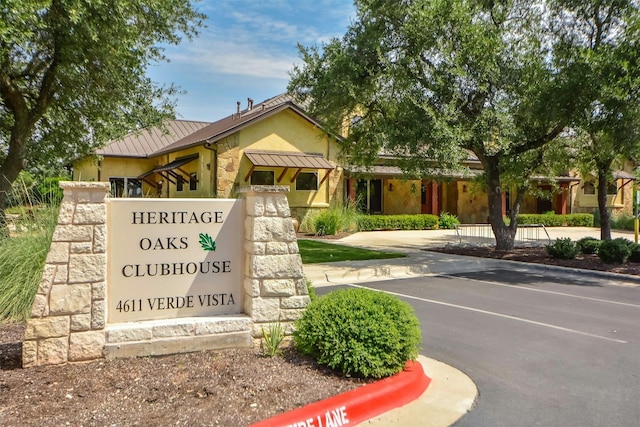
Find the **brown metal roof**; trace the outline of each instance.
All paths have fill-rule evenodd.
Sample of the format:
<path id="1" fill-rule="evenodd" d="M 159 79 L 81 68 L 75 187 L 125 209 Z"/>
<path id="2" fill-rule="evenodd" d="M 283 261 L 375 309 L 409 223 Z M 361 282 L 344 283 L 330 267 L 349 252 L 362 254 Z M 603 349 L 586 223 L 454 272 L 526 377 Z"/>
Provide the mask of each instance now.
<path id="1" fill-rule="evenodd" d="M 327 169 L 331 170 L 335 168 L 321 153 L 304 153 L 298 152 L 276 151 L 250 150 L 245 150 L 244 154 L 254 166 L 273 167 L 316 169 Z"/>
<path id="2" fill-rule="evenodd" d="M 133 157 L 150 157 L 154 156 L 156 152 L 173 143 L 189 135 L 210 124 L 210 122 L 191 121 L 183 120 L 169 120 L 165 122 L 163 127 L 154 127 L 129 134 L 120 139 L 112 141 L 105 147 L 96 151 L 96 154 L 104 156 Z"/>
<path id="3" fill-rule="evenodd" d="M 298 106 L 292 102 L 289 95 L 284 94 L 271 98 L 239 112 L 212 123 L 158 151 L 155 155 L 165 154 L 171 152 L 180 150 L 207 142 L 213 143 L 254 123 L 286 109 L 291 109 L 317 127 L 322 127 L 321 124 L 309 116 Z"/>

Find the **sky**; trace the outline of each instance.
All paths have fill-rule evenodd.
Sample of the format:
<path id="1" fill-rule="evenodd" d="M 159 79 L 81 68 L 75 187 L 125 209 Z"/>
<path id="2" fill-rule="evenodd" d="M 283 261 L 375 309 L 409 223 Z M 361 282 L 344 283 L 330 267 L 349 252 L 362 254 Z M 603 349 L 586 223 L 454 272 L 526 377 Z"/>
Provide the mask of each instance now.
<path id="1" fill-rule="evenodd" d="M 191 42 L 184 38 L 180 45 L 166 47 L 165 54 L 171 62 L 151 65 L 147 74 L 157 84 L 167 86 L 173 83 L 185 92 L 176 98 L 177 118 L 201 121 L 215 121 L 234 113 L 237 101 L 241 101 L 241 109 L 246 108 L 248 98 L 252 98 L 256 103 L 285 92 L 294 64 L 301 64 L 297 44 L 307 47 L 318 45 L 335 37 L 342 37 L 355 18 L 355 11 L 352 0 L 202 0 L 193 4 L 197 10 L 207 15 L 204 28 L 200 28 L 200 35 Z"/>

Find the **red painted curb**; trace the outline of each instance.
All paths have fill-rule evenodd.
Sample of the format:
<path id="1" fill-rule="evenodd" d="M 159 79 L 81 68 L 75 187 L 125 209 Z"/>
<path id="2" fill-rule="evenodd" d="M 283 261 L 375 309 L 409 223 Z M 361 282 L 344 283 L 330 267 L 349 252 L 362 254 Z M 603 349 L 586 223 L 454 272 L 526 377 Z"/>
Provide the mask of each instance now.
<path id="1" fill-rule="evenodd" d="M 390 377 L 315 403 L 273 417 L 251 425 L 250 427 L 338 427 L 361 423 L 376 416 L 404 405 L 418 398 L 429 386 L 431 379 L 425 374 L 421 364 L 416 361 L 409 361 L 402 372 Z"/>

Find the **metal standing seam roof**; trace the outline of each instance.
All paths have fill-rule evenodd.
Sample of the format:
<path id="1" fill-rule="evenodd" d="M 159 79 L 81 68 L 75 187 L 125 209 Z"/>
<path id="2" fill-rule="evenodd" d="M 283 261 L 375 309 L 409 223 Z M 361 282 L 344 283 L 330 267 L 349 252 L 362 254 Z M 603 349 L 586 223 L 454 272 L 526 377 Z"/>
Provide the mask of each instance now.
<path id="1" fill-rule="evenodd" d="M 96 151 L 96 154 L 104 156 L 131 157 L 146 158 L 154 156 L 156 152 L 189 135 L 207 126 L 211 122 L 206 122 L 182 120 L 167 120 L 162 127 L 156 126 L 126 135 L 120 139 L 112 141 L 106 146 Z"/>
<path id="2" fill-rule="evenodd" d="M 178 168 L 198 158 L 200 156 L 196 153 L 191 155 L 183 157 L 176 159 L 169 163 L 161 166 L 158 166 L 152 169 L 137 177 L 139 179 L 143 178 L 150 175 L 154 173 L 164 172 Z"/>
<path id="3" fill-rule="evenodd" d="M 254 166 L 270 167 L 274 167 L 316 169 L 327 169 L 331 170 L 335 168 L 321 153 L 304 153 L 298 152 L 276 151 L 250 150 L 245 150 L 244 154 Z"/>

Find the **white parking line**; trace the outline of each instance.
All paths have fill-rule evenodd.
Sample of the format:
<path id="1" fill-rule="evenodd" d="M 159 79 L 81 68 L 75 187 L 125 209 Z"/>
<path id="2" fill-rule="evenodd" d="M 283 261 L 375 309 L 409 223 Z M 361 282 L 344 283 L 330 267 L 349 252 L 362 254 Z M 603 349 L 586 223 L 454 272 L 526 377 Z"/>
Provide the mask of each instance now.
<path id="1" fill-rule="evenodd" d="M 576 334 L 618 343 L 626 344 L 628 341 L 616 339 L 604 336 L 589 333 L 563 327 L 551 324 L 535 321 L 515 316 L 498 313 L 466 306 L 448 303 L 440 301 L 422 298 L 409 295 L 362 286 L 354 284 L 349 284 L 349 286 L 383 292 L 401 297 L 444 306 L 475 312 L 479 313 L 508 319 L 553 329 Z"/>
<path id="2" fill-rule="evenodd" d="M 540 289 L 532 288 L 520 285 L 514 285 L 491 281 L 492 280 L 475 279 L 462 276 L 440 275 L 440 277 L 445 277 L 459 279 L 489 284 L 497 286 L 507 287 L 516 289 L 557 295 L 593 301 L 626 306 L 637 308 L 640 308 L 640 304 L 635 304 L 589 297 L 565 293 Z"/>

